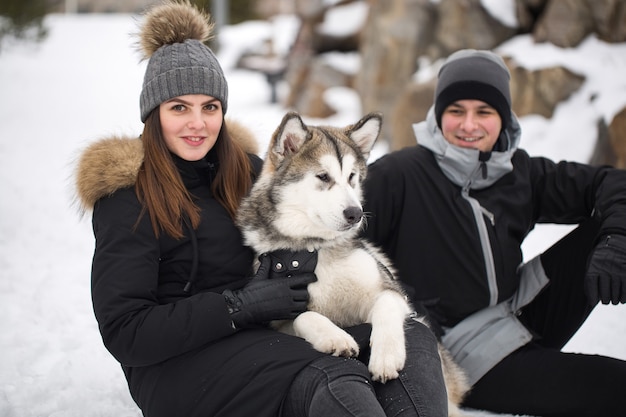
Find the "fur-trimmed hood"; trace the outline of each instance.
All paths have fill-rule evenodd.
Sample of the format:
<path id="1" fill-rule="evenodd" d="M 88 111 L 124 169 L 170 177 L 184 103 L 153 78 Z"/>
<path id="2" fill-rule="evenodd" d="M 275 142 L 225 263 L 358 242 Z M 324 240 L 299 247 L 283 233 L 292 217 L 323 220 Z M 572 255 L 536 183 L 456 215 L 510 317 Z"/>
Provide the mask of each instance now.
<path id="1" fill-rule="evenodd" d="M 76 200 L 82 212 L 91 211 L 98 200 L 115 192 L 116 190 L 133 186 L 136 182 L 137 174 L 143 162 L 144 152 L 142 143 L 139 137 L 111 136 L 97 141 L 91 144 L 84 150 L 79 158 L 75 174 Z M 258 143 L 251 131 L 238 122 L 228 119 L 226 121 L 231 138 L 241 144 L 247 153 L 258 154 Z"/>

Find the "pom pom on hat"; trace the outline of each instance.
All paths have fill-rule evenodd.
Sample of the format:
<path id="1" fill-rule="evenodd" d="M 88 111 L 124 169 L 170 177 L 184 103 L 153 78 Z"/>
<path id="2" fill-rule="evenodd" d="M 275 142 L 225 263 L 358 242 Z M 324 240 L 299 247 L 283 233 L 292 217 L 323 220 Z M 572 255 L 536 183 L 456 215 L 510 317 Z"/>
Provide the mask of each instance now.
<path id="1" fill-rule="evenodd" d="M 170 3 L 151 9 L 145 16 L 143 27 L 140 34 L 140 46 L 146 58 L 150 58 L 159 48 L 165 45 L 176 43 L 181 43 L 188 39 L 193 39 L 203 42 L 209 41 L 214 25 L 209 22 L 210 16 L 206 13 L 199 10 L 185 3 Z"/>
<path id="2" fill-rule="evenodd" d="M 510 73 L 502 58 L 490 51 L 467 49 L 456 52 L 449 56 L 439 72 L 438 81 L 435 93 L 435 112 L 437 123 L 441 128 L 441 118 L 444 111 L 449 105 L 458 100 L 471 99 L 484 101 L 497 111 L 502 121 L 502 130 L 510 124 L 511 118 Z"/>
<path id="3" fill-rule="evenodd" d="M 150 112 L 164 102 L 175 97 L 190 94 L 204 94 L 220 100 L 224 114 L 227 108 L 228 88 L 221 66 L 210 48 L 204 44 L 212 34 L 213 24 L 209 23 L 210 16 L 185 1 L 174 1 L 154 7 L 147 13 L 139 35 L 139 45 L 144 59 L 148 59 L 140 100 L 141 121 L 145 122 Z"/>

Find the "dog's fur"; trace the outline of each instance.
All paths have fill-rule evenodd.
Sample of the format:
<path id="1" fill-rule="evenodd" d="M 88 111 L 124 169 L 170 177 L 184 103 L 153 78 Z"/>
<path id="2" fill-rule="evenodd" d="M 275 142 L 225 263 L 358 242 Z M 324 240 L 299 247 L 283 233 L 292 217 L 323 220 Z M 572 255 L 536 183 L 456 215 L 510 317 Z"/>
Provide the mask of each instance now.
<path id="1" fill-rule="evenodd" d="M 344 128 L 307 126 L 296 112 L 287 113 L 271 139 L 262 173 L 247 198 L 242 202 L 237 219 L 246 243 L 259 254 L 281 249 L 318 251 L 317 281 L 308 286 L 310 299 L 308 310 L 292 321 L 272 323 L 282 331 L 300 336 L 310 342 L 316 350 L 338 356 L 356 356 L 360 347 L 343 328 L 363 323 L 371 323 L 371 352 L 368 366 L 374 380 L 384 382 L 398 377 L 398 373 L 404 366 L 406 357 L 404 325 L 412 310 L 407 298 L 396 279 L 392 264 L 383 253 L 358 235 L 364 221 L 361 186 L 367 171 L 366 161 L 380 131 L 382 119 L 378 113 L 368 114 L 355 124 Z M 450 416 L 461 415 L 458 406 L 467 390 L 464 374 L 452 361 L 447 351 L 439 347 L 448 393 Z"/>

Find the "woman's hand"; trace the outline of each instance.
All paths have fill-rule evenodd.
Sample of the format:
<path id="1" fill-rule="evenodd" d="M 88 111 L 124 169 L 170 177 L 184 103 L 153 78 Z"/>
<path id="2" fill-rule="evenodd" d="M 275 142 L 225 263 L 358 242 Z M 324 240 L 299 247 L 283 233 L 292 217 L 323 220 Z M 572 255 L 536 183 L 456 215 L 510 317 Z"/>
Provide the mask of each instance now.
<path id="1" fill-rule="evenodd" d="M 313 272 L 307 272 L 283 278 L 269 278 L 271 270 L 271 257 L 265 254 L 260 257 L 261 263 L 254 277 L 241 290 L 227 290 L 223 292 L 235 327 L 244 328 L 275 320 L 293 319 L 306 310 L 309 297 L 307 285 L 318 280 Z"/>

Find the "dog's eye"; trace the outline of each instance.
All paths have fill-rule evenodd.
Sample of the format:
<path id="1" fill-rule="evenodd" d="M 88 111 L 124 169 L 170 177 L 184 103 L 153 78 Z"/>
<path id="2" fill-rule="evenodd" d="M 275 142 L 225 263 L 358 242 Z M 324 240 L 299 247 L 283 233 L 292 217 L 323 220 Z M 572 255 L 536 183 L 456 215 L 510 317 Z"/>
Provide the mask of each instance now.
<path id="1" fill-rule="evenodd" d="M 318 174 L 317 177 L 320 181 L 327 183 L 330 182 L 330 178 L 328 174 L 324 173 L 320 174 Z"/>
<path id="2" fill-rule="evenodd" d="M 356 173 L 352 172 L 349 176 L 349 182 L 351 182 L 355 179 L 356 175 Z"/>

